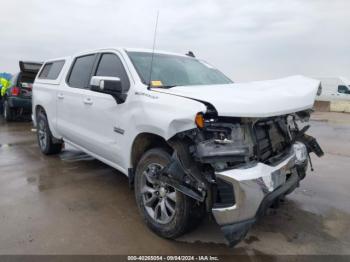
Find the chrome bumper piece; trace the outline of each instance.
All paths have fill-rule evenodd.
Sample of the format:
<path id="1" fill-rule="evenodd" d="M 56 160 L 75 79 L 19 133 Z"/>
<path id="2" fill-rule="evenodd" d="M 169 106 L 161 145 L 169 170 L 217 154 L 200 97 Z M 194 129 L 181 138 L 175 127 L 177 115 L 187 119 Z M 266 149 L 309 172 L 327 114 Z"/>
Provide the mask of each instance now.
<path id="1" fill-rule="evenodd" d="M 232 184 L 234 191 L 235 202 L 231 207 L 217 208 L 213 208 L 212 212 L 218 224 L 222 226 L 225 225 L 230 225 L 255 218 L 265 198 L 273 192 L 284 185 L 284 191 L 290 190 L 295 185 L 287 180 L 287 174 L 293 174 L 288 177 L 295 179 L 298 175 L 295 166 L 296 168 L 297 157 L 294 150 L 292 149 L 289 155 L 281 162 L 275 166 L 271 166 L 261 163 L 257 163 L 256 165 L 249 167 L 244 167 L 225 171 L 216 173 L 217 177 L 226 181 L 227 182 Z"/>

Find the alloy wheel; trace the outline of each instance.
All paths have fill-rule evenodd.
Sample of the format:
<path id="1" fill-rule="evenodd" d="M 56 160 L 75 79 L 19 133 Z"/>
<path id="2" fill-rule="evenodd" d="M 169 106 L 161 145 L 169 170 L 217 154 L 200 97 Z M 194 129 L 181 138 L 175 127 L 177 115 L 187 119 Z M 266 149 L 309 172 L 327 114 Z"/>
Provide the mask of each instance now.
<path id="1" fill-rule="evenodd" d="M 158 223 L 163 224 L 167 224 L 174 218 L 176 210 L 176 190 L 172 187 L 162 182 L 157 179 L 157 174 L 164 168 L 160 164 L 153 163 L 148 165 L 143 174 L 141 181 L 141 191 L 143 203 L 148 215 Z"/>
<path id="2" fill-rule="evenodd" d="M 38 136 L 39 142 L 41 149 L 45 150 L 47 143 L 47 130 L 45 122 L 42 120 L 41 119 L 38 125 Z"/>

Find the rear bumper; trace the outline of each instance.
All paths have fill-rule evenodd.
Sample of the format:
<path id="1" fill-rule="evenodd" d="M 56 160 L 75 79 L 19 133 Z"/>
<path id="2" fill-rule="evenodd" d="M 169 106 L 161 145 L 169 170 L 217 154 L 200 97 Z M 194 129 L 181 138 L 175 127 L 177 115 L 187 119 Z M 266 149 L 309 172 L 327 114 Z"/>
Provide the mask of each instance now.
<path id="1" fill-rule="evenodd" d="M 12 108 L 22 108 L 26 110 L 31 111 L 32 107 L 32 100 L 33 99 L 29 98 L 13 97 L 9 97 L 7 98 L 9 106 Z"/>
<path id="2" fill-rule="evenodd" d="M 307 161 L 301 165 L 296 166 L 296 155 L 293 148 L 289 155 L 278 164 L 274 166 L 270 166 L 262 163 L 258 163 L 253 166 L 240 168 L 216 173 L 217 177 L 224 180 L 232 185 L 234 192 L 235 203 L 231 206 L 222 208 L 213 208 L 212 212 L 215 218 L 231 245 L 235 244 L 241 240 L 247 232 L 252 224 L 254 224 L 256 220 L 260 215 L 264 214 L 266 209 L 272 205 L 276 199 L 294 190 L 299 184 L 300 178 L 297 170 L 305 170 Z"/>

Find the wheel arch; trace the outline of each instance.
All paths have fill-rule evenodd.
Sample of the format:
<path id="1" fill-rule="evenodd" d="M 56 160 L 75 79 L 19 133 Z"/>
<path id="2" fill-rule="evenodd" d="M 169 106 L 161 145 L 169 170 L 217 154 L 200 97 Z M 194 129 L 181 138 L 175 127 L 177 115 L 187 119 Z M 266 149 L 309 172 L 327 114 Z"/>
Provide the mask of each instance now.
<path id="1" fill-rule="evenodd" d="M 34 108 L 33 115 L 34 126 L 38 125 L 37 124 L 37 117 L 40 112 L 41 112 L 46 116 L 49 126 L 51 132 L 53 136 L 56 140 L 62 140 L 62 138 L 57 132 L 55 128 L 55 123 L 50 114 L 45 109 L 45 107 L 40 104 L 36 104 Z"/>
<path id="2" fill-rule="evenodd" d="M 43 112 L 46 116 L 46 112 L 43 106 L 39 104 L 40 105 L 36 105 L 35 108 L 34 113 L 35 111 L 35 117 L 37 117 L 38 113 L 41 112 Z"/>
<path id="3" fill-rule="evenodd" d="M 37 124 L 37 117 L 39 112 L 43 112 L 47 117 L 46 112 L 43 106 L 39 104 L 37 105 L 35 105 L 35 107 L 32 113 L 33 114 L 33 118 L 34 126 L 38 125 Z"/>
<path id="4" fill-rule="evenodd" d="M 172 147 L 169 144 L 164 138 L 156 134 L 152 133 L 145 132 L 137 135 L 134 140 L 132 144 L 131 154 L 130 158 L 131 166 L 134 170 L 136 167 L 143 154 L 147 151 L 153 148 L 162 148 L 166 150 L 167 152 L 172 153 L 173 151 Z"/>

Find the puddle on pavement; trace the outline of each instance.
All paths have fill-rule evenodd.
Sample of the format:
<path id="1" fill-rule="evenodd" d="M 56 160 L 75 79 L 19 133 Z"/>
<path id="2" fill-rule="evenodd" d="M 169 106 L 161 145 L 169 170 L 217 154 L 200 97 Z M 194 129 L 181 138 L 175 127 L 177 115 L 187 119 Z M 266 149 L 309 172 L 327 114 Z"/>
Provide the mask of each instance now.
<path id="1" fill-rule="evenodd" d="M 292 253 L 302 253 L 306 254 L 310 253 L 329 254 L 343 254 L 349 252 L 348 248 L 350 244 L 350 215 L 339 210 L 331 208 L 322 215 L 314 213 L 301 209 L 295 201 L 289 199 L 277 209 L 269 209 L 270 212 L 258 220 L 257 224 L 254 225 L 246 237 L 235 249 L 239 248 L 241 251 L 254 249 L 254 250 L 270 254 L 279 254 L 279 250 L 288 250 Z M 186 235 L 178 239 L 178 241 L 190 243 L 206 243 L 225 244 L 226 242 L 218 226 L 213 219 L 206 219 L 198 228 Z M 283 246 L 283 248 L 277 249 L 272 247 Z M 300 249 L 301 245 L 304 248 Z M 328 247 L 326 250 L 324 246 Z"/>
<path id="2" fill-rule="evenodd" d="M 6 143 L 0 144 L 0 149 L 3 148 L 3 149 L 19 146 L 25 146 L 32 145 L 36 145 L 36 142 L 32 140 L 25 140 L 27 141 L 23 141 L 14 143 Z"/>
<path id="3" fill-rule="evenodd" d="M 88 155 L 82 152 L 69 147 L 69 149 L 64 151 L 57 156 L 43 156 L 44 162 L 39 162 L 37 165 L 38 172 L 34 175 L 28 176 L 26 179 L 27 183 L 35 186 L 38 191 L 44 191 L 61 187 L 76 183 L 80 183 L 86 181 L 92 181 L 95 179 L 100 178 L 103 180 L 107 180 L 111 177 L 121 175 L 125 180 L 125 176 L 120 174 L 119 172 Z M 39 150 L 37 154 L 41 154 Z M 44 166 L 39 166 L 41 164 Z"/>
<path id="4" fill-rule="evenodd" d="M 287 246 L 289 250 L 295 250 L 292 252 L 303 253 L 311 252 L 321 254 L 343 254 L 349 252 L 348 247 L 350 243 L 350 215 L 337 209 L 329 208 L 324 214 L 317 214 L 301 209 L 297 202 L 289 199 L 278 209 L 273 213 L 262 217 L 252 229 L 248 236 L 253 235 L 260 239 L 259 245 L 264 241 L 270 242 L 270 246 L 274 246 L 273 241 L 277 246 L 278 244 Z M 267 249 L 263 251 L 274 252 L 272 250 Z M 257 243 L 249 243 L 254 247 Z M 327 249 L 323 248 L 327 245 Z M 301 246 L 302 250 L 298 250 Z M 275 236 L 280 236 L 279 238 Z"/>

